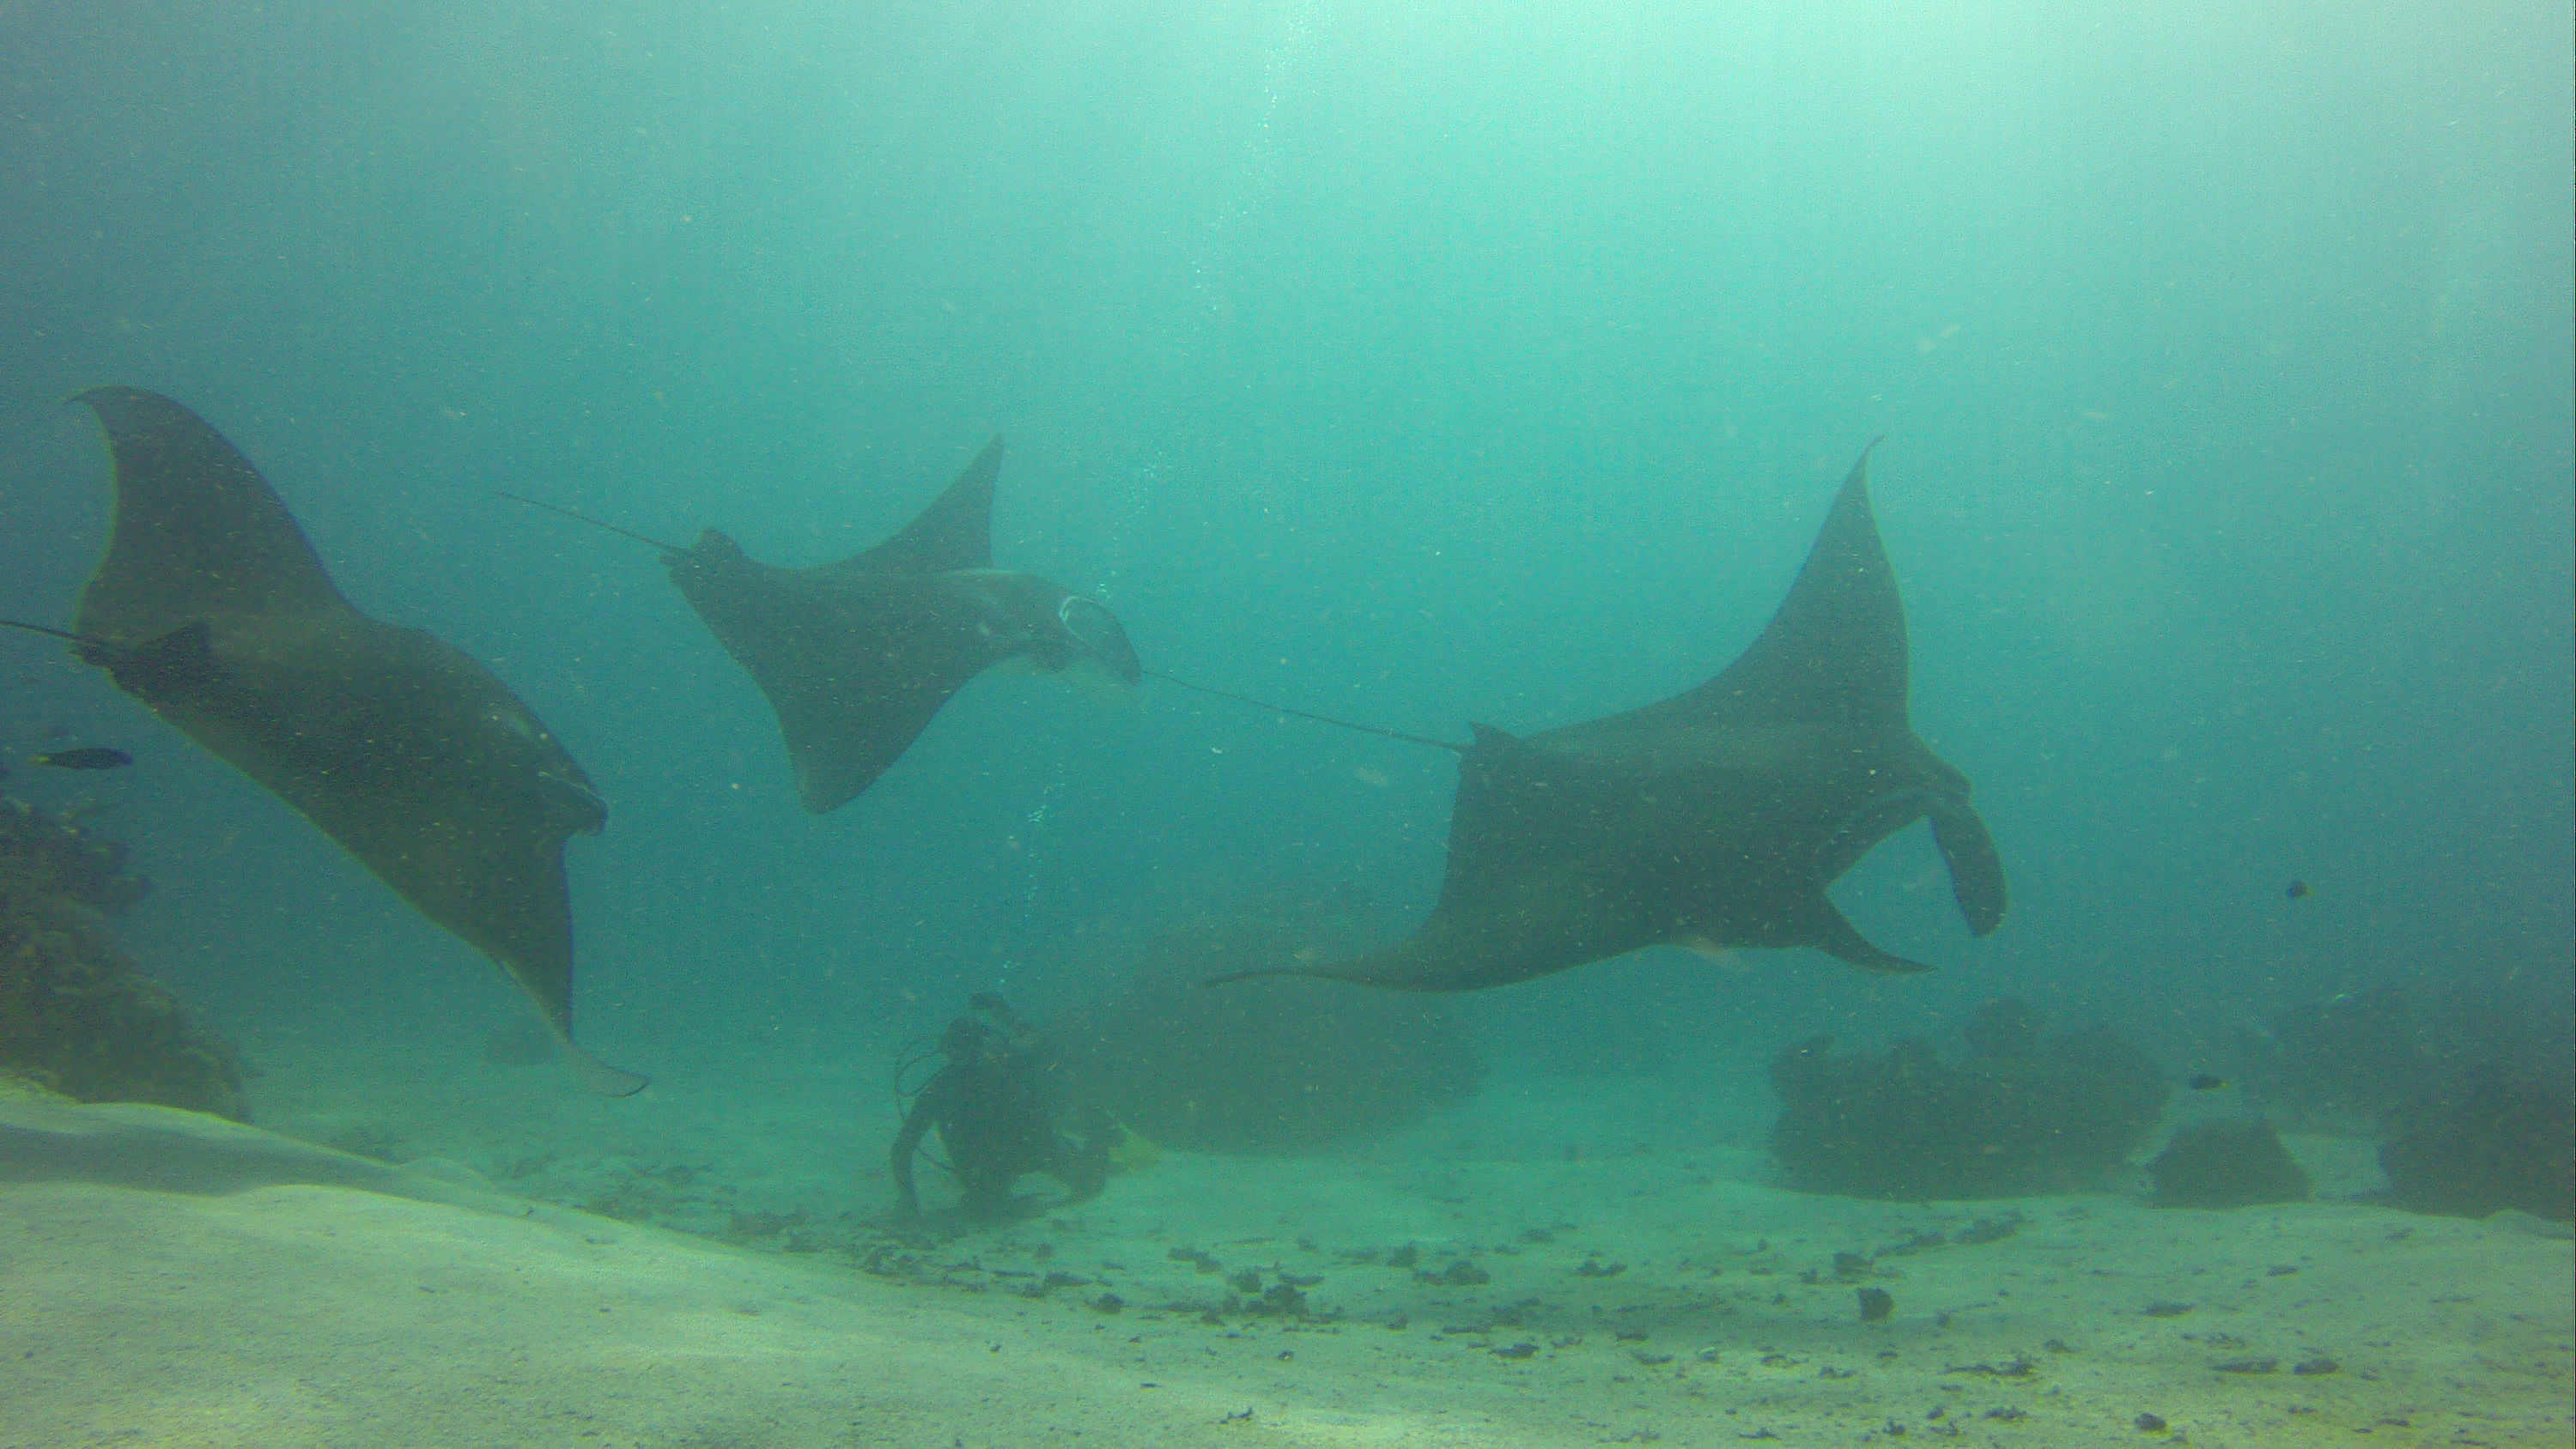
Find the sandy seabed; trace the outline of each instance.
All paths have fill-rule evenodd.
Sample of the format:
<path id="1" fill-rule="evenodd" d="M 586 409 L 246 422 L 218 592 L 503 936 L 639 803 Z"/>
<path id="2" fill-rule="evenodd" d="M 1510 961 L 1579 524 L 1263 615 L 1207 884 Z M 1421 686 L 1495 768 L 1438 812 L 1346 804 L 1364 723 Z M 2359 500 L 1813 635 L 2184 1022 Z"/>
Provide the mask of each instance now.
<path id="1" fill-rule="evenodd" d="M 402 1168 L 163 1109 L 0 1101 L 0 1446 L 721 1446 L 1847 1444 L 1933 1439 L 1980 1445 L 2569 1445 L 2576 1268 L 2562 1230 L 2516 1216 L 2448 1220 L 2338 1199 L 2368 1182 L 2367 1145 L 2294 1139 L 2321 1186 L 2317 1202 L 2220 1212 L 2153 1209 L 2115 1194 L 1916 1206 L 1789 1194 L 1750 1144 L 1674 1148 L 1656 1130 L 1706 1143 L 1669 1113 L 1535 1084 L 1463 1101 L 1412 1132 L 1334 1158 L 1251 1160 L 1169 1155 L 1085 1205 L 923 1248 L 812 1234 L 801 1252 L 762 1250 L 512 1195 L 657 1166 L 640 1140 L 584 1157 L 568 1145 L 511 1183 L 435 1159 Z M 324 1126 L 290 1079 L 270 1089 L 280 1125 Z M 767 1233 L 782 1216 L 751 1188 L 727 1212 Z M 722 1104 L 679 1093 L 661 1121 L 723 1120 Z M 1883 1322 L 1861 1320 L 1862 1288 L 1893 1300 Z M 873 1139 L 827 1162 L 833 1175 L 867 1159 Z M 777 1206 L 819 1190 L 772 1180 Z"/>

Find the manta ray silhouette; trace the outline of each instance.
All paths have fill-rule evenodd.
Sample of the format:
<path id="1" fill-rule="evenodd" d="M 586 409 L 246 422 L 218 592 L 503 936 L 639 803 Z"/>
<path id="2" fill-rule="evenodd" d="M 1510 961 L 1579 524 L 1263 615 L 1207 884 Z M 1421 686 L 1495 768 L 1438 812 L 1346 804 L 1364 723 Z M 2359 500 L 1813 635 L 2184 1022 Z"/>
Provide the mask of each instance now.
<path id="1" fill-rule="evenodd" d="M 847 803 L 883 776 L 955 693 L 986 669 L 1018 665 L 1045 674 L 1090 674 L 1124 693 L 1139 684 L 1142 667 L 1120 623 L 1108 609 L 1035 575 L 991 568 L 990 517 L 1003 446 L 997 436 L 938 498 L 892 539 L 851 557 L 798 569 L 758 563 L 727 535 L 708 527 L 693 547 L 674 546 L 539 500 L 503 495 L 608 529 L 660 549 L 674 585 L 765 695 L 775 711 L 805 809 L 819 815 Z"/>
<path id="2" fill-rule="evenodd" d="M 1654 945 L 1816 947 L 1854 965 L 1889 972 L 1927 969 L 1872 945 L 1836 910 L 1825 890 L 1882 839 L 1928 816 L 1970 930 L 1982 936 L 1999 925 L 2006 908 L 2004 870 L 1961 773 L 1934 755 L 1913 732 L 1908 715 L 1908 650 L 1901 600 L 1869 505 L 1865 452 L 1844 483 L 1799 576 L 1766 630 L 1724 673 L 1688 692 L 1635 710 L 1523 738 L 1480 724 L 1462 756 L 1443 890 L 1429 918 L 1409 939 L 1340 964 L 1214 978 L 1296 973 L 1412 991 L 1472 990 L 1523 981 Z"/>
<path id="3" fill-rule="evenodd" d="M 587 1085 L 614 1096 L 637 1092 L 647 1079 L 606 1066 L 571 1044 L 573 943 L 562 847 L 569 835 L 597 833 L 608 812 L 581 769 L 524 703 L 477 661 L 426 633 L 376 622 L 344 600 L 292 517 L 253 465 L 212 427 L 171 399 L 129 387 L 104 387 L 78 395 L 103 424 L 114 465 L 114 523 L 109 549 L 84 589 L 73 631 L 21 626 L 73 640 L 80 656 L 191 739 L 285 800 L 421 912 L 503 966 L 527 992 Z"/>

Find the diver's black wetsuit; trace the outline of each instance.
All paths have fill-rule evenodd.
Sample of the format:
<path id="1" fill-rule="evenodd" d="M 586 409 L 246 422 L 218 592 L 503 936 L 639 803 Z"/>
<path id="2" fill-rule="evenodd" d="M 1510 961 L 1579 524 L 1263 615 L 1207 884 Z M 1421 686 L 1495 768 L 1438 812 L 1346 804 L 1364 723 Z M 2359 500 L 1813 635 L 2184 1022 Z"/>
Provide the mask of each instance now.
<path id="1" fill-rule="evenodd" d="M 915 1096 L 892 1147 L 892 1169 L 898 1193 L 898 1217 L 908 1220 L 920 1214 L 911 1165 L 925 1135 L 934 1127 L 964 1194 L 960 1210 L 970 1220 L 1008 1217 L 1013 1184 L 1027 1173 L 1047 1173 L 1063 1182 L 1075 1202 L 1097 1195 L 1106 1181 L 1108 1140 L 1105 1133 L 1079 1143 L 1060 1133 L 1040 1082 L 1044 1063 L 1033 1032 L 996 999 L 978 998 L 978 1006 L 1003 1022 L 999 1032 L 971 1016 L 958 1019 L 943 1034 L 941 1046 L 949 1061 Z"/>

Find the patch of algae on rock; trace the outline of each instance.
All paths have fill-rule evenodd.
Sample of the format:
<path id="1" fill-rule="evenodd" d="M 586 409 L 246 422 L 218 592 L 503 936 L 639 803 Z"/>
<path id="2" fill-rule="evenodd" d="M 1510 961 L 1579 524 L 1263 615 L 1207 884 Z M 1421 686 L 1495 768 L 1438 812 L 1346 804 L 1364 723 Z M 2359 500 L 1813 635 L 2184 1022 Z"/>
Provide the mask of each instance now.
<path id="1" fill-rule="evenodd" d="M 0 799 L 0 1077 L 14 1076 L 79 1102 L 150 1102 L 248 1120 L 235 1050 L 200 1025 L 162 985 L 138 972 L 100 927 L 103 918 L 120 913 L 151 890 L 148 882 L 124 871 L 124 849 L 13 799 Z"/>

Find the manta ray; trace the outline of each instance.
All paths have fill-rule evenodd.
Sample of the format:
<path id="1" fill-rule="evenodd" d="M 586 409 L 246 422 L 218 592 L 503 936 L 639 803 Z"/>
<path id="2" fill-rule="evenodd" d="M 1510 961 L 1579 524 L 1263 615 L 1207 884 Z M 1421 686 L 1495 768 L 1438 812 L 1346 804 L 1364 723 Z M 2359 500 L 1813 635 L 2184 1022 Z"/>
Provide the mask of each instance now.
<path id="1" fill-rule="evenodd" d="M 936 500 L 891 539 L 848 558 L 794 569 L 754 561 L 730 536 L 707 527 L 693 546 L 675 546 L 539 500 L 503 495 L 611 530 L 660 549 L 673 584 L 773 705 L 804 808 L 820 815 L 847 803 L 882 777 L 955 693 L 987 669 L 1010 668 L 1099 680 L 1122 694 L 1138 685 L 1144 671 L 1121 625 L 1109 609 L 1034 574 L 995 570 L 991 563 L 990 518 L 1004 442 L 996 436 Z"/>
<path id="2" fill-rule="evenodd" d="M 1339 964 L 1241 975 L 1303 974 L 1410 991 L 1464 991 L 1519 982 L 1663 943 L 1703 949 L 1811 946 L 1865 969 L 1906 973 L 1927 968 L 1868 943 L 1828 899 L 1827 889 L 1878 842 L 1928 817 L 1969 930 L 1983 936 L 1998 927 L 2006 907 L 2003 865 L 1969 798 L 1969 781 L 1916 737 L 1908 716 L 1908 649 L 1901 599 L 1868 501 L 1866 451 L 1847 477 L 1793 587 L 1762 635 L 1723 673 L 1687 692 L 1637 709 L 1521 738 L 1480 723 L 1462 754 L 1443 889 L 1430 916 L 1409 939 Z"/>
<path id="3" fill-rule="evenodd" d="M 608 811 L 581 769 L 523 701 L 474 659 L 424 632 L 377 622 L 347 603 L 273 488 L 229 441 L 178 402 L 140 389 L 107 386 L 78 395 L 103 424 L 114 468 L 114 521 L 109 550 L 84 588 L 71 631 L 21 625 L 73 641 L 79 656 L 191 739 L 285 800 L 422 913 L 504 967 L 526 991 L 585 1083 L 603 1093 L 629 1096 L 647 1083 L 572 1046 L 573 937 L 562 851 L 568 836 L 600 831 Z"/>

